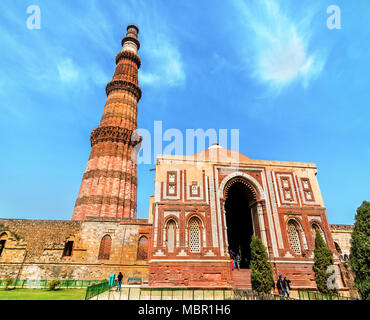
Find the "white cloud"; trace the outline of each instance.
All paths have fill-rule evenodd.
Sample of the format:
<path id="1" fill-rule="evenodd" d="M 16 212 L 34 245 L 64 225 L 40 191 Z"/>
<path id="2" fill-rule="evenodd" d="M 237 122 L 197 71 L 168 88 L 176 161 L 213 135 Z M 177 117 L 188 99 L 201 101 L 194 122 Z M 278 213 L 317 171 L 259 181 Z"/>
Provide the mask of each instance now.
<path id="1" fill-rule="evenodd" d="M 151 73 L 147 73 L 140 70 L 139 71 L 139 76 L 140 82 L 144 84 L 145 85 L 153 85 L 159 82 L 160 81 L 160 77 L 158 75 Z"/>
<path id="2" fill-rule="evenodd" d="M 110 80 L 109 76 L 96 64 L 91 64 L 88 66 L 82 66 L 77 64 L 70 58 L 64 58 L 57 63 L 57 67 L 59 76 L 59 80 L 66 84 L 70 84 L 74 83 L 78 80 L 82 82 L 80 88 L 82 87 L 86 89 L 90 88 L 91 83 L 92 84 L 99 87 L 106 85 Z"/>
<path id="3" fill-rule="evenodd" d="M 280 90 L 291 82 L 296 80 L 301 81 L 303 87 L 307 88 L 311 80 L 318 76 L 321 72 L 325 64 L 326 54 L 319 50 L 314 51 L 310 50 L 310 40 L 313 30 L 310 20 L 314 16 L 311 12 L 296 22 L 294 18 L 300 19 L 294 16 L 295 12 L 288 16 L 281 8 L 278 1 L 264 0 L 252 1 L 247 3 L 241 0 L 235 3 L 242 16 L 243 21 L 246 27 L 246 40 L 245 44 L 247 57 L 253 76 L 270 87 Z"/>
<path id="4" fill-rule="evenodd" d="M 139 84 L 143 86 L 148 86 L 162 89 L 166 87 L 183 87 L 186 83 L 186 72 L 180 49 L 177 41 L 178 35 L 174 33 L 174 26 L 170 25 L 170 21 L 166 17 L 167 3 L 155 2 L 140 0 L 128 0 L 124 2 L 118 2 L 114 4 L 119 19 L 133 22 L 140 28 L 139 39 L 142 45 L 138 53 L 141 58 L 143 63 L 139 72 Z"/>
<path id="5" fill-rule="evenodd" d="M 76 67 L 73 62 L 70 58 L 66 58 L 59 62 L 57 66 L 59 74 L 60 80 L 63 82 L 73 82 L 77 80 L 78 80 L 79 74 Z"/>
<path id="6" fill-rule="evenodd" d="M 178 48 L 169 40 L 169 36 L 159 33 L 158 33 L 153 37 L 147 37 L 145 43 L 145 47 L 143 47 L 142 54 L 146 56 L 150 65 L 145 68 L 150 71 L 144 71 L 140 70 L 139 81 L 144 85 L 158 86 L 159 85 L 163 87 L 163 85 L 171 87 L 177 87 L 185 85 L 186 80 L 186 76 L 181 55 Z"/>

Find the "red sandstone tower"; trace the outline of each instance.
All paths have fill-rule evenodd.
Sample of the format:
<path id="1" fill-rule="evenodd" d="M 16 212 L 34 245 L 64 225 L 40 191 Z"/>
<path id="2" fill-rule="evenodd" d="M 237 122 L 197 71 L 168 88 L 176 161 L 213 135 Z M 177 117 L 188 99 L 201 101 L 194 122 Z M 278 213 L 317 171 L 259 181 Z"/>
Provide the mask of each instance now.
<path id="1" fill-rule="evenodd" d="M 137 170 L 135 146 L 141 141 L 141 137 L 135 134 L 137 127 L 137 104 L 141 97 L 141 91 L 138 85 L 138 70 L 142 64 L 137 52 L 141 46 L 137 36 L 140 30 L 134 25 L 128 25 L 126 35 L 122 41 L 122 50 L 116 55 L 116 69 L 113 77 L 106 87 L 107 99 L 99 127 L 93 130 L 90 137 L 92 150 L 89 159 L 82 181 L 79 193 L 71 220 L 83 220 L 88 216 L 96 217 L 136 218 L 137 178 Z"/>

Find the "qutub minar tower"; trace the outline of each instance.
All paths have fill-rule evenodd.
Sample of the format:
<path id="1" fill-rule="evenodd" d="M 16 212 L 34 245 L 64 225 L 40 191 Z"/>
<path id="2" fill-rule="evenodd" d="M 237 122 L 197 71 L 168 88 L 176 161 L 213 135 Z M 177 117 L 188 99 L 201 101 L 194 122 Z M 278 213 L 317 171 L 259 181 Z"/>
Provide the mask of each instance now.
<path id="1" fill-rule="evenodd" d="M 95 217 L 136 218 L 137 180 L 137 171 L 136 154 L 134 148 L 142 139 L 134 134 L 137 127 L 137 106 L 141 96 L 141 90 L 138 85 L 138 70 L 141 64 L 141 60 L 137 53 L 140 47 L 140 43 L 138 39 L 138 28 L 134 25 L 128 25 L 126 35 L 122 41 L 122 50 L 116 57 L 116 68 L 113 78 L 106 87 L 107 99 L 99 127 L 93 130 L 90 137 L 92 149 L 71 220 L 84 220 L 86 216 Z"/>
<path id="2" fill-rule="evenodd" d="M 353 226 L 329 225 L 318 181 L 316 164 L 312 163 L 260 160 L 254 160 L 236 151 L 226 149 L 217 144 L 192 156 L 170 155 L 156 155 L 154 193 L 149 200 L 148 218 L 136 218 L 137 188 L 137 153 L 142 139 L 137 133 L 137 106 L 142 94 L 138 84 L 138 70 L 142 62 L 137 53 L 140 47 L 138 37 L 139 29 L 134 25 L 129 25 L 122 41 L 122 49 L 116 56 L 116 69 L 113 77 L 106 87 L 107 98 L 100 124 L 91 134 L 91 152 L 70 221 L 40 220 L 0 219 L 0 278 L 49 280 L 54 279 L 101 280 L 122 271 L 125 284 L 133 280 L 140 284 L 144 294 L 146 288 L 162 288 L 251 289 L 250 250 L 250 239 L 254 235 L 260 238 L 266 247 L 276 280 L 279 273 L 291 279 L 291 286 L 297 296 L 297 289 L 316 290 L 316 285 L 312 268 L 313 263 L 316 231 L 320 232 L 334 256 L 334 263 L 340 289 L 345 294 L 353 294 L 353 277 L 347 264 Z M 233 271 L 229 249 L 241 255 L 241 269 Z"/>

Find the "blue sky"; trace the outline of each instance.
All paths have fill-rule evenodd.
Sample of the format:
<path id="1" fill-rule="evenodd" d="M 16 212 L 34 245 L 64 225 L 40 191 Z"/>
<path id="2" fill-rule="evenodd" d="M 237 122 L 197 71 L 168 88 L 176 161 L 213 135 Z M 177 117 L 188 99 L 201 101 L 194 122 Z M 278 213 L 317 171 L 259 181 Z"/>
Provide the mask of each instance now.
<path id="1" fill-rule="evenodd" d="M 90 133 L 99 123 L 106 99 L 105 86 L 114 73 L 116 55 L 127 24 L 136 23 L 140 29 L 142 67 L 138 76 L 143 95 L 138 107 L 139 127 L 152 131 L 154 120 L 163 120 L 163 129 L 177 128 L 184 132 L 189 128 L 240 129 L 240 151 L 252 159 L 313 162 L 318 166 L 318 178 L 330 223 L 352 224 L 356 209 L 364 199 L 370 201 L 370 128 L 369 123 L 370 75 L 370 5 L 369 1 L 272 1 L 222 0 L 198 1 L 112 1 L 62 0 L 26 1 L 2 0 L 0 7 L 0 136 L 1 148 L 0 167 L 0 218 L 56 219 L 67 220 L 71 217 L 91 148 L 89 140 Z M 140 165 L 138 169 L 138 217 L 147 217 L 148 197 L 153 194 L 154 184 L 154 165 Z M 326 8 L 334 3 L 341 8 L 341 29 L 328 30 Z M 28 15 L 26 10 L 29 5 L 38 5 L 41 10 L 41 30 L 29 30 L 26 25 Z"/>

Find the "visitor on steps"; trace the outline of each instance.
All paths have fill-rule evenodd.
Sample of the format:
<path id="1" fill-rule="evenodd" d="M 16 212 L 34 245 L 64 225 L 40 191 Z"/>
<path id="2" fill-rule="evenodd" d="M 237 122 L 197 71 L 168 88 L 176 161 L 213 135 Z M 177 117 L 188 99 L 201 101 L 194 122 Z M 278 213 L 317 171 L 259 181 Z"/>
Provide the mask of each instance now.
<path id="1" fill-rule="evenodd" d="M 232 271 L 234 271 L 235 267 L 235 260 L 231 259 L 232 265 Z"/>
<path id="2" fill-rule="evenodd" d="M 289 291 L 291 290 L 290 283 L 291 282 L 288 278 L 287 280 L 287 277 L 284 277 L 283 283 L 285 286 L 285 288 L 288 299 L 290 295 Z"/>
<path id="3" fill-rule="evenodd" d="M 234 271 L 235 267 L 235 255 L 233 251 L 231 250 L 230 249 L 229 253 L 232 264 L 232 271 Z"/>
<path id="4" fill-rule="evenodd" d="M 117 286 L 116 291 L 121 291 L 121 287 L 122 281 L 123 276 L 121 272 L 120 271 L 117 277 Z"/>
<path id="5" fill-rule="evenodd" d="M 235 260 L 235 254 L 230 248 L 229 252 L 230 258 L 233 260 Z"/>
<path id="6" fill-rule="evenodd" d="M 277 281 L 277 288 L 279 292 L 279 295 L 282 295 L 282 299 L 284 299 L 286 291 L 284 281 L 282 279 L 282 275 L 279 275 L 279 277 Z"/>
<path id="7" fill-rule="evenodd" d="M 240 263 L 241 259 L 239 255 L 239 253 L 236 257 L 236 264 L 239 271 L 240 269 Z"/>

